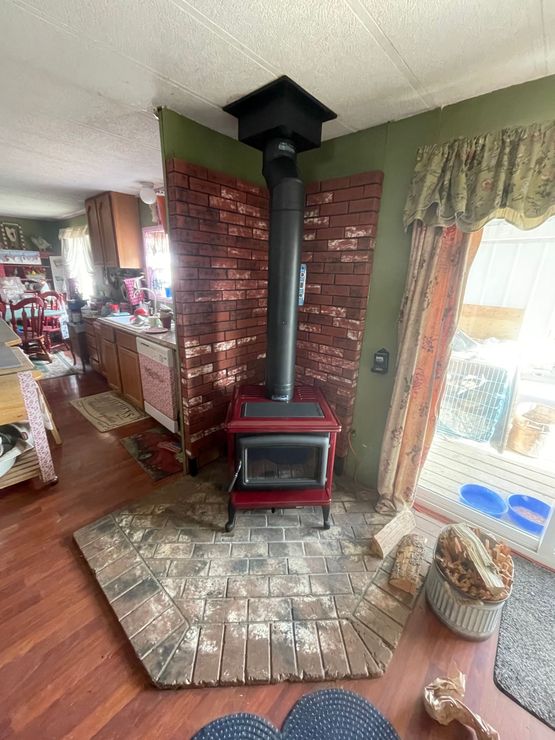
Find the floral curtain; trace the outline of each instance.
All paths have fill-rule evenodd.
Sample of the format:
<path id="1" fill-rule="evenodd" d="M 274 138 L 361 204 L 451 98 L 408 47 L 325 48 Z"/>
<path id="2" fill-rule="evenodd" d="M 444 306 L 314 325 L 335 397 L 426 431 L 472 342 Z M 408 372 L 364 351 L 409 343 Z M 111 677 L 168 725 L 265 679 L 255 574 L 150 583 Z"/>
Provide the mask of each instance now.
<path id="1" fill-rule="evenodd" d="M 464 233 L 454 226 L 446 228 L 429 227 L 417 221 L 413 227 L 410 264 L 399 322 L 399 352 L 395 382 L 381 451 L 378 482 L 379 499 L 377 510 L 384 512 L 397 510 L 413 502 L 420 469 L 424 462 L 432 439 L 450 353 L 450 345 L 455 332 L 469 269 L 480 242 L 481 232 L 470 234 Z"/>
<path id="2" fill-rule="evenodd" d="M 447 226 L 455 224 L 463 231 L 470 232 L 480 230 L 486 222 L 494 218 L 503 218 L 522 229 L 534 228 L 555 213 L 555 121 L 518 128 L 505 129 L 471 138 L 458 139 L 442 144 L 421 147 L 418 151 L 415 169 L 404 213 L 404 227 L 419 219 L 428 226 Z"/>

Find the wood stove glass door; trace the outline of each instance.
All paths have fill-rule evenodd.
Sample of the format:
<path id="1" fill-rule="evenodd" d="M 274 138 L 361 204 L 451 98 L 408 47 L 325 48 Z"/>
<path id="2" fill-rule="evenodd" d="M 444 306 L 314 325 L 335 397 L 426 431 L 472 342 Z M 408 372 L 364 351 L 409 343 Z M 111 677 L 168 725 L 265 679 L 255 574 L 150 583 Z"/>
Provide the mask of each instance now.
<path id="1" fill-rule="evenodd" d="M 262 434 L 263 435 L 241 435 L 237 441 L 237 449 L 241 467 L 239 486 L 244 489 L 309 488 L 323 488 L 326 483 L 326 473 L 330 440 L 328 434 Z"/>

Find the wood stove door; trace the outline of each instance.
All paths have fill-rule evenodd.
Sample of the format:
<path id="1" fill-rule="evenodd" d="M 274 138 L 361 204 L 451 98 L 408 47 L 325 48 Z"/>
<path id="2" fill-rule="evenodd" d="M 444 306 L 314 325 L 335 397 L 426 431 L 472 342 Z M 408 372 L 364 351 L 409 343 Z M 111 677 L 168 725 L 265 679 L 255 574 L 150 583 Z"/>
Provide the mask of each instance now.
<path id="1" fill-rule="evenodd" d="M 238 436 L 236 445 L 237 461 L 242 463 L 238 484 L 240 489 L 256 489 L 321 488 L 325 487 L 330 438 L 329 434 L 254 434 Z"/>

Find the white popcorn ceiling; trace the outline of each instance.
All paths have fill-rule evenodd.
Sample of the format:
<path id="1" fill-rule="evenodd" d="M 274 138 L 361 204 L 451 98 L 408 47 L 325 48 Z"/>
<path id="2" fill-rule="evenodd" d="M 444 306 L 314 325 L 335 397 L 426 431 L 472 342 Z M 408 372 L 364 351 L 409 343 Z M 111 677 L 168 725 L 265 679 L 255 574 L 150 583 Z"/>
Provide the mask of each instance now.
<path id="1" fill-rule="evenodd" d="M 167 106 L 215 130 L 234 136 L 237 122 L 220 107 L 285 73 L 338 113 L 338 119 L 324 125 L 324 138 L 331 138 L 448 104 L 555 72 L 555 2 L 548 0 L 288 0 L 3 0 L 0 9 L 0 215 L 60 218 L 82 210 L 84 197 L 105 190 L 137 193 L 140 181 L 162 182 L 158 124 L 152 112 L 156 106 Z"/>

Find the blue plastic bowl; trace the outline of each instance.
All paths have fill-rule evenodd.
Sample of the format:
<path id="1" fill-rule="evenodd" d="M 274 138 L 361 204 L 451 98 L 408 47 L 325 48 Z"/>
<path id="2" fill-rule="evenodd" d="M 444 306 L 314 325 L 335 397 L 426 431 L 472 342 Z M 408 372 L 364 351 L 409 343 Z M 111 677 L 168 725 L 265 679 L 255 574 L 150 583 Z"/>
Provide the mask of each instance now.
<path id="1" fill-rule="evenodd" d="M 550 505 L 534 497 L 520 494 L 511 494 L 508 499 L 509 515 L 514 522 L 521 528 L 535 534 L 541 534 L 546 524 L 551 509 Z M 543 523 L 533 521 L 515 510 L 517 507 L 525 509 L 532 514 L 535 514 L 544 519 Z"/>
<path id="2" fill-rule="evenodd" d="M 492 490 L 477 484 L 466 484 L 461 486 L 459 492 L 460 500 L 467 505 L 483 513 L 493 517 L 500 518 L 506 513 L 508 508 L 507 504 L 501 496 Z"/>

